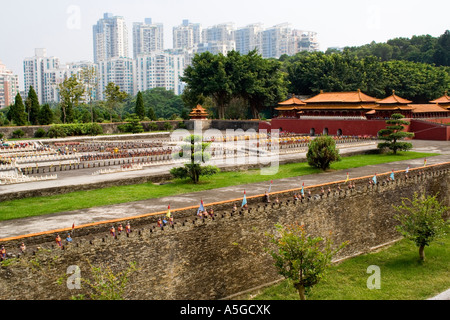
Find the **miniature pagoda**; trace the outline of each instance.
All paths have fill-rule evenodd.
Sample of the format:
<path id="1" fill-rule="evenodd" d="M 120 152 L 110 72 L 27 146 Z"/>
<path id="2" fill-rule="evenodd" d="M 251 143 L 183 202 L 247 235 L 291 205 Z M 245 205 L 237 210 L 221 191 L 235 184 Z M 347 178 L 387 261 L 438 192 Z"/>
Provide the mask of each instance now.
<path id="1" fill-rule="evenodd" d="M 192 111 L 189 115 L 192 121 L 193 120 L 207 120 L 208 118 L 208 114 L 206 110 L 200 105 L 197 105 Z"/>

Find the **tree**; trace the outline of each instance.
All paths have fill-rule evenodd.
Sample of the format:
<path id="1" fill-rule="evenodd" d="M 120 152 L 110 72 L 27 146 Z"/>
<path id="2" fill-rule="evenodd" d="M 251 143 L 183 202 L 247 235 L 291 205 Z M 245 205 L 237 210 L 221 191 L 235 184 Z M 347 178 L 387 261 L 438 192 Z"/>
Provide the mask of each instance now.
<path id="1" fill-rule="evenodd" d="M 425 63 L 412 62 L 408 61 L 399 61 L 391 60 L 383 63 L 383 68 L 386 75 L 386 93 L 390 94 L 394 89 L 398 95 L 415 102 L 416 103 L 427 103 L 431 100 L 442 95 L 448 88 L 450 84 L 450 74 L 442 67 L 439 68 Z"/>
<path id="2" fill-rule="evenodd" d="M 287 95 L 286 83 L 284 74 L 281 70 L 282 63 L 274 59 L 265 59 L 254 50 L 245 55 L 233 50 L 228 52 L 226 56 L 222 54 L 214 55 L 208 52 L 195 57 L 192 66 L 187 68 L 183 80 L 188 84 L 182 96 L 185 103 L 193 107 L 198 104 L 203 105 L 205 97 L 212 97 L 216 105 L 218 118 L 226 118 L 227 110 L 231 102 L 242 97 L 250 108 L 253 118 L 259 118 L 259 114 L 264 109 L 277 103 Z M 233 113 L 243 113 L 238 111 L 234 109 Z"/>
<path id="3" fill-rule="evenodd" d="M 392 114 L 391 119 L 386 121 L 387 125 L 386 129 L 383 129 L 378 132 L 378 138 L 386 142 L 379 143 L 378 146 L 379 149 L 385 149 L 387 148 L 393 151 L 394 154 L 397 154 L 397 151 L 406 151 L 412 148 L 412 144 L 410 143 L 399 141 L 405 138 L 410 138 L 414 137 L 414 133 L 404 132 L 405 128 L 404 126 L 409 124 L 409 122 L 402 120 L 404 116 L 400 114 Z"/>
<path id="4" fill-rule="evenodd" d="M 263 111 L 264 107 L 275 105 L 287 96 L 287 84 L 281 69 L 281 63 L 275 60 L 263 59 L 261 55 L 258 55 L 255 49 L 246 55 L 240 56 L 240 62 L 234 62 L 237 64 L 236 69 L 241 71 L 236 75 L 239 77 L 232 80 L 236 83 L 236 94 L 244 98 L 248 102 L 254 119 L 259 118 L 259 114 Z"/>
<path id="5" fill-rule="evenodd" d="M 135 110 L 135 114 L 139 117 L 140 120 L 143 120 L 145 117 L 145 109 L 143 97 L 141 92 L 139 91 L 137 95 Z"/>
<path id="6" fill-rule="evenodd" d="M 300 300 L 306 300 L 306 290 L 308 290 L 321 281 L 325 276 L 327 270 L 331 264 L 333 256 L 346 246 L 345 242 L 333 250 L 333 242 L 330 238 L 325 239 L 318 237 L 313 238 L 306 233 L 304 226 L 293 224 L 285 227 L 279 224 L 275 226 L 279 235 L 269 235 L 270 242 L 275 246 L 275 249 L 266 249 L 274 260 L 275 267 L 280 275 L 292 281 L 299 294 Z"/>
<path id="7" fill-rule="evenodd" d="M 63 123 L 70 123 L 74 121 L 74 115 L 73 108 L 78 106 L 79 102 L 85 91 L 83 84 L 79 82 L 75 74 L 70 77 L 65 79 L 62 83 L 58 85 L 61 100 L 60 104 L 62 113 L 61 114 L 61 119 Z"/>
<path id="8" fill-rule="evenodd" d="M 141 123 L 140 122 L 140 118 L 135 114 L 131 114 L 126 120 L 128 123 L 124 125 L 124 128 L 125 132 L 130 132 L 134 134 L 136 133 L 140 133 L 144 132 L 144 129 Z"/>
<path id="9" fill-rule="evenodd" d="M 294 92 L 300 94 L 317 94 L 322 90 L 330 92 L 341 91 L 355 91 L 361 89 L 361 84 L 364 77 L 364 70 L 362 70 L 360 60 L 347 54 L 333 54 L 327 55 L 321 52 L 315 52 L 310 54 L 298 54 L 293 57 L 286 64 L 286 68 L 288 75 L 288 80 L 290 84 L 288 88 L 290 92 Z"/>
<path id="10" fill-rule="evenodd" d="M 382 61 L 381 58 L 370 53 L 356 54 L 347 50 L 342 53 L 333 53 L 325 54 L 321 52 L 305 53 L 299 53 L 289 58 L 283 62 L 283 70 L 287 73 L 288 91 L 306 95 L 317 94 L 322 90 L 330 92 L 341 91 L 355 91 L 359 89 L 374 97 L 384 98 L 394 90 L 401 96 L 417 103 L 426 103 L 442 94 L 448 87 L 450 83 L 450 78 L 448 68 L 434 66 L 429 64 L 404 60 L 402 61 L 392 60 Z"/>
<path id="11" fill-rule="evenodd" d="M 446 234 L 449 229 L 449 224 L 444 219 L 442 215 L 450 209 L 439 202 L 436 196 L 429 196 L 421 195 L 420 198 L 416 192 L 412 199 L 402 199 L 402 205 L 394 207 L 396 211 L 401 213 L 393 217 L 401 224 L 397 226 L 397 230 L 406 238 L 414 242 L 419 249 L 419 254 L 420 260 L 425 261 L 425 254 L 424 250 L 426 246 L 429 246 L 431 242 Z"/>
<path id="12" fill-rule="evenodd" d="M 180 79 L 186 83 L 187 90 L 191 97 L 211 96 L 214 100 L 217 106 L 218 116 L 222 120 L 225 116 L 226 107 L 233 95 L 235 84 L 231 80 L 226 68 L 227 57 L 222 54 L 214 55 L 208 51 L 204 53 L 195 55 L 190 66 L 185 69 L 184 76 Z"/>
<path id="13" fill-rule="evenodd" d="M 112 114 L 115 107 L 120 103 L 127 97 L 127 93 L 122 91 L 120 91 L 120 87 L 111 82 L 107 84 L 107 86 L 104 92 L 104 93 L 106 97 L 106 104 L 110 114 L 110 120 L 112 123 Z"/>
<path id="14" fill-rule="evenodd" d="M 92 122 L 94 122 L 94 113 L 92 104 L 93 100 L 94 92 L 97 85 L 97 72 L 95 67 L 86 67 L 82 69 L 81 74 L 81 81 L 85 87 L 85 93 L 87 96 L 88 103 L 90 107 L 91 119 Z"/>
<path id="15" fill-rule="evenodd" d="M 27 121 L 27 115 L 25 111 L 25 107 L 22 99 L 19 93 L 18 93 L 15 98 L 15 103 L 11 106 L 9 112 L 8 110 L 7 118 L 11 121 L 12 121 L 18 126 L 22 126 L 26 125 Z"/>
<path id="16" fill-rule="evenodd" d="M 210 154 L 205 150 L 209 147 L 210 143 L 206 143 L 202 142 L 202 137 L 197 135 L 190 135 L 184 139 L 185 144 L 182 145 L 180 152 L 173 155 L 177 157 L 189 160 L 184 166 L 171 169 L 170 173 L 176 178 L 184 179 L 189 178 L 196 184 L 200 181 L 200 176 L 208 176 L 216 174 L 220 171 L 216 166 L 202 166 L 202 163 L 206 163 L 210 158 Z"/>
<path id="17" fill-rule="evenodd" d="M 320 136 L 311 141 L 308 148 L 307 157 L 308 164 L 313 167 L 319 168 L 323 170 L 329 169 L 331 163 L 337 161 L 341 161 L 341 158 L 339 154 L 339 151 L 336 147 L 336 143 L 332 137 L 328 136 Z"/>
<path id="18" fill-rule="evenodd" d="M 163 88 L 158 87 L 158 88 L 149 89 L 141 92 L 144 105 L 145 106 L 150 108 L 147 110 L 147 116 L 151 119 L 156 120 L 159 118 L 169 119 L 174 113 L 180 115 L 182 111 L 185 107 L 181 96 L 174 94 L 173 90 L 167 90 Z M 125 111 L 129 113 L 136 113 L 136 106 L 138 99 L 137 95 L 134 97 L 129 97 L 124 101 L 125 105 Z M 151 114 L 153 112 L 155 117 Z M 152 112 L 150 109 L 152 107 Z"/>
<path id="19" fill-rule="evenodd" d="M 152 121 L 156 121 L 157 119 L 154 109 L 151 106 L 148 111 L 148 118 Z"/>
<path id="20" fill-rule="evenodd" d="M 434 63 L 438 66 L 450 66 L 450 30 L 446 30 L 438 39 L 436 47 L 436 51 L 434 52 L 433 59 Z"/>
<path id="21" fill-rule="evenodd" d="M 54 116 L 53 112 L 50 107 L 49 104 L 44 104 L 40 109 L 38 117 L 39 124 L 44 125 L 48 125 L 53 123 L 53 116 Z"/>
<path id="22" fill-rule="evenodd" d="M 27 99 L 29 107 L 28 108 L 28 114 L 29 122 L 33 125 L 38 125 L 39 123 L 39 116 L 40 106 L 38 98 L 36 93 L 33 87 L 31 86 L 30 86 Z"/>

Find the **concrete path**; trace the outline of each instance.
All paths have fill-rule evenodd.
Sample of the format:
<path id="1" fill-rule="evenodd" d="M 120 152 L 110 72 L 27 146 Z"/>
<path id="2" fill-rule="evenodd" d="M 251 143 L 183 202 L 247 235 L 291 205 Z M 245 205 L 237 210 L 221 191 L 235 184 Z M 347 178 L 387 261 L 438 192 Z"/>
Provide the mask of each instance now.
<path id="1" fill-rule="evenodd" d="M 80 210 L 65 212 L 43 216 L 0 222 L 0 239 L 71 227 L 73 223 L 80 225 L 114 219 L 131 217 L 149 213 L 167 210 L 168 203 L 174 209 L 199 205 L 202 198 L 205 204 L 221 201 L 242 198 L 245 189 L 248 196 L 263 194 L 268 190 L 270 179 L 269 175 L 266 182 L 228 187 L 217 189 L 161 198 Z M 343 171 L 330 172 L 312 175 L 275 180 L 271 190 L 273 192 L 296 188 L 300 188 L 304 182 L 306 187 L 329 182 L 344 180 L 347 172 L 354 178 L 397 170 L 404 170 L 409 166 L 413 168 L 423 166 L 423 159 L 413 160 L 355 168 Z M 434 164 L 450 161 L 450 142 L 424 141 L 414 141 L 414 151 L 440 153 L 442 155 L 428 158 L 427 163 Z M 155 168 L 154 172 L 167 172 L 168 166 Z M 360 148 L 341 149 L 341 153 L 353 152 Z M 138 171 L 127 173 L 128 175 L 143 174 Z M 304 158 L 306 154 L 297 154 L 298 159 Z M 79 177 L 79 182 L 83 183 L 87 179 Z M 373 146 L 365 146 L 364 148 L 373 148 Z"/>
<path id="2" fill-rule="evenodd" d="M 450 300 L 450 289 L 436 296 L 429 299 L 427 300 Z"/>

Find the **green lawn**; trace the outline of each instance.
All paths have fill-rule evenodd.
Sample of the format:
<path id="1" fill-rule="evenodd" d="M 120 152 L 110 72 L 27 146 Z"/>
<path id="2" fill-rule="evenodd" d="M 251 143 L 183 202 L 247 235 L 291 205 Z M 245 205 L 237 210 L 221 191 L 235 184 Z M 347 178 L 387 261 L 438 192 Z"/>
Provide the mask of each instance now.
<path id="1" fill-rule="evenodd" d="M 443 238 L 438 240 L 425 249 L 426 258 L 425 262 L 420 261 L 417 247 L 409 240 L 401 240 L 390 247 L 375 253 L 371 253 L 352 258 L 337 265 L 332 266 L 327 274 L 326 279 L 311 289 L 307 297 L 308 300 L 423 300 L 434 296 L 450 288 L 450 234 Z M 258 292 L 251 293 L 241 299 L 266 300 L 298 300 L 298 295 L 294 288 L 290 285 L 289 281 L 285 280 L 276 285 L 267 288 Z M 367 284 L 368 279 L 374 272 L 367 273 L 368 267 L 373 265 L 380 267 L 380 289 L 368 289 Z"/>
<path id="2" fill-rule="evenodd" d="M 320 170 L 309 167 L 307 163 L 281 165 L 277 173 L 270 176 L 261 175 L 259 170 L 253 170 L 237 172 L 224 172 L 214 176 L 202 179 L 200 183 L 195 185 L 186 180 L 175 180 L 171 184 L 155 185 L 151 183 L 107 188 L 88 191 L 80 191 L 59 195 L 7 201 L 0 203 L 0 221 L 61 212 L 129 202 L 163 197 L 168 196 L 238 185 L 267 181 L 311 174 L 320 173 Z M 439 154 L 405 152 L 397 155 L 388 154 L 360 155 L 342 158 L 342 162 L 333 163 L 330 170 L 341 170 L 369 165 L 435 156 Z"/>

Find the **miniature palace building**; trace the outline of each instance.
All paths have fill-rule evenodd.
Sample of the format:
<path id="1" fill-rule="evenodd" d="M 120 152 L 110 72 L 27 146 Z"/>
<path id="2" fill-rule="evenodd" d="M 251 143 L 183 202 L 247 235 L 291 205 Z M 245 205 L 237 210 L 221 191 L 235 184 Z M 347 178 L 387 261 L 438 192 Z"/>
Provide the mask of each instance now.
<path id="1" fill-rule="evenodd" d="M 424 139 L 433 137 L 439 131 L 440 140 L 450 140 L 450 126 L 445 124 L 450 123 L 450 98 L 446 92 L 444 96 L 424 104 L 416 104 L 399 96 L 393 91 L 391 95 L 383 99 L 374 98 L 358 90 L 350 92 L 321 92 L 315 96 L 302 100 L 294 95 L 287 100 L 281 102 L 274 108 L 276 115 L 270 122 L 261 123 L 260 129 L 278 129 L 282 131 L 304 134 L 356 135 L 377 136 L 378 131 L 386 127 L 386 121 L 394 114 L 403 114 L 407 121 L 415 120 L 425 122 L 431 127 L 427 129 L 421 123 L 419 131 L 431 131 L 419 137 Z M 411 123 L 410 129 L 416 127 Z M 438 124 L 443 128 L 437 128 Z"/>

